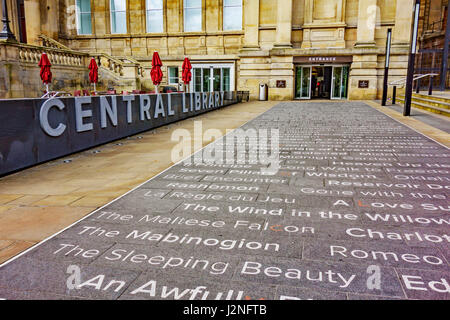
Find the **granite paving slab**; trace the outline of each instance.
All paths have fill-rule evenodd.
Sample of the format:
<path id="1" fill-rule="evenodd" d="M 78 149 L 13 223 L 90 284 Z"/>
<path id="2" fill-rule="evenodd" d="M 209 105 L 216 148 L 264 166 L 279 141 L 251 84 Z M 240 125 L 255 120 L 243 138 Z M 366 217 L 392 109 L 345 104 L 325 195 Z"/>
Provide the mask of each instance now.
<path id="1" fill-rule="evenodd" d="M 187 159 L 179 163 L 41 244 L 0 266 L 0 299 L 98 299 L 145 300 L 175 299 L 236 300 L 348 300 L 427 299 L 446 300 L 450 299 L 450 228 L 450 153 L 447 148 L 409 128 L 362 102 L 325 103 L 285 102 L 281 103 Z M 243 134 L 248 137 L 235 145 L 230 145 L 231 138 Z M 227 159 L 211 159 L 222 153 Z"/>

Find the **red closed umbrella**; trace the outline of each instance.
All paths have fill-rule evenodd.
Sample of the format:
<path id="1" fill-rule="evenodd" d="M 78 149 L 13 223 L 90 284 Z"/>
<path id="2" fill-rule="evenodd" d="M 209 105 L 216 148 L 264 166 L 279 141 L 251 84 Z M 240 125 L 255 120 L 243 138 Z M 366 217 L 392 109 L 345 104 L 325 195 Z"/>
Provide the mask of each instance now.
<path id="1" fill-rule="evenodd" d="M 160 58 L 158 52 L 154 52 L 152 59 L 151 79 L 153 83 L 156 87 L 156 93 L 158 93 L 158 86 L 161 82 L 163 77 L 163 74 L 161 70 L 162 63 Z"/>
<path id="2" fill-rule="evenodd" d="M 47 94 L 49 90 L 48 86 L 51 82 L 52 78 L 51 68 L 51 64 L 46 53 L 43 53 L 41 57 L 38 65 L 41 69 L 40 70 L 40 77 L 47 89 Z"/>
<path id="3" fill-rule="evenodd" d="M 185 59 L 182 66 L 182 79 L 186 86 L 191 82 L 192 78 L 192 74 L 191 72 L 192 66 L 189 59 L 187 58 L 185 58 Z"/>
<path id="4" fill-rule="evenodd" d="M 95 58 L 92 58 L 88 67 L 90 71 L 89 73 L 89 77 L 90 83 L 93 83 L 94 85 L 94 93 L 96 90 L 96 83 L 98 83 L 98 66 L 96 62 Z"/>

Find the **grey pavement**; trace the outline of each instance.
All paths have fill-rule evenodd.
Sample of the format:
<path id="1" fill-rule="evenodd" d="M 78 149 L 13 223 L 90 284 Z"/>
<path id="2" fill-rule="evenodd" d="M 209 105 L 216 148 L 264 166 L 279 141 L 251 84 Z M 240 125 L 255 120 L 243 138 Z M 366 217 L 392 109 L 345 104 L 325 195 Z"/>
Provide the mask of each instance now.
<path id="1" fill-rule="evenodd" d="M 336 299 L 340 300 L 429 299 L 449 300 L 450 296 L 450 250 L 449 241 L 450 153 L 448 149 L 401 124 L 361 102 L 317 103 L 288 102 L 279 104 L 242 127 L 250 138 L 230 147 L 231 135 L 218 140 L 189 159 L 172 167 L 133 191 L 90 215 L 67 230 L 0 267 L 0 299 L 109 299 L 132 300 L 191 299 L 216 300 L 271 300 Z M 205 151 L 218 157 L 223 154 L 234 155 L 229 163 L 205 161 Z M 267 175 L 267 168 L 279 158 L 279 168 Z"/>
<path id="2" fill-rule="evenodd" d="M 446 116 L 432 114 L 431 112 L 427 112 L 420 110 L 416 108 L 411 108 L 411 117 L 414 119 L 422 122 L 450 134 L 450 119 L 445 117 Z M 403 113 L 403 105 L 387 105 L 388 108 L 397 112 Z"/>

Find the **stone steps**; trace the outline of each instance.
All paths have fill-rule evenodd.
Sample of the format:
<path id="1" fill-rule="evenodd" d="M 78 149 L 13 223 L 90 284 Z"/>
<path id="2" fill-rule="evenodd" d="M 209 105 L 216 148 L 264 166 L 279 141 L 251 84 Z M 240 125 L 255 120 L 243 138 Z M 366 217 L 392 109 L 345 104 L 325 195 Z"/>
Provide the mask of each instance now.
<path id="1" fill-rule="evenodd" d="M 436 106 L 436 107 L 450 109 L 450 98 L 446 98 L 441 96 L 429 96 L 425 94 L 413 94 L 413 100 L 416 100 L 420 102 L 423 102 Z"/>
<path id="2" fill-rule="evenodd" d="M 421 94 L 414 93 L 413 96 L 415 97 L 422 98 L 435 101 L 441 102 L 450 103 L 450 98 L 448 97 L 441 96 L 437 95 L 433 95 L 429 96 L 428 94 L 420 93 Z"/>
<path id="3" fill-rule="evenodd" d="M 440 114 L 445 116 L 450 117 L 450 99 L 442 97 L 435 96 L 431 96 L 419 94 L 413 94 L 411 106 L 417 108 L 425 110 L 433 113 Z M 399 95 L 397 101 L 403 104 L 405 99 L 404 95 Z"/>

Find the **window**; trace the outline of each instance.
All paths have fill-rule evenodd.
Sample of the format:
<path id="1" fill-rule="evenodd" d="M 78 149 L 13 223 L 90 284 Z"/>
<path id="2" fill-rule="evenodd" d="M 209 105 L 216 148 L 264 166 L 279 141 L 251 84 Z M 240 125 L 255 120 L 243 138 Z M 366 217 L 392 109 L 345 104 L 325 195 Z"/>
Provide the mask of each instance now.
<path id="1" fill-rule="evenodd" d="M 231 64 L 207 64 L 203 65 L 193 65 L 193 81 L 191 84 L 191 90 L 195 92 L 206 92 L 229 91 L 234 91 L 234 66 Z"/>
<path id="2" fill-rule="evenodd" d="M 76 14 L 77 24 L 77 33 L 80 35 L 88 35 L 92 34 L 91 10 L 90 1 L 90 0 L 77 0 L 76 3 L 76 10 L 77 16 Z"/>
<path id="3" fill-rule="evenodd" d="M 242 0 L 224 0 L 223 5 L 223 31 L 232 30 L 242 30 Z"/>
<path id="4" fill-rule="evenodd" d="M 126 34 L 127 32 L 126 6 L 126 0 L 111 0 L 111 33 L 114 34 Z"/>
<path id="5" fill-rule="evenodd" d="M 230 68 L 223 68 L 222 71 L 222 91 L 231 91 L 230 88 L 231 77 L 230 74 Z"/>
<path id="6" fill-rule="evenodd" d="M 201 31 L 202 29 L 202 0 L 184 0 L 184 32 Z"/>
<path id="7" fill-rule="evenodd" d="M 147 32 L 150 33 L 162 33 L 163 31 L 163 0 L 146 0 L 146 10 L 147 28 Z"/>
<path id="8" fill-rule="evenodd" d="M 178 74 L 178 67 L 168 67 L 168 81 L 169 85 L 178 85 L 179 81 Z"/>
<path id="9" fill-rule="evenodd" d="M 194 68 L 193 71 L 193 83 L 194 91 L 197 92 L 202 92 L 202 69 L 198 68 Z"/>

